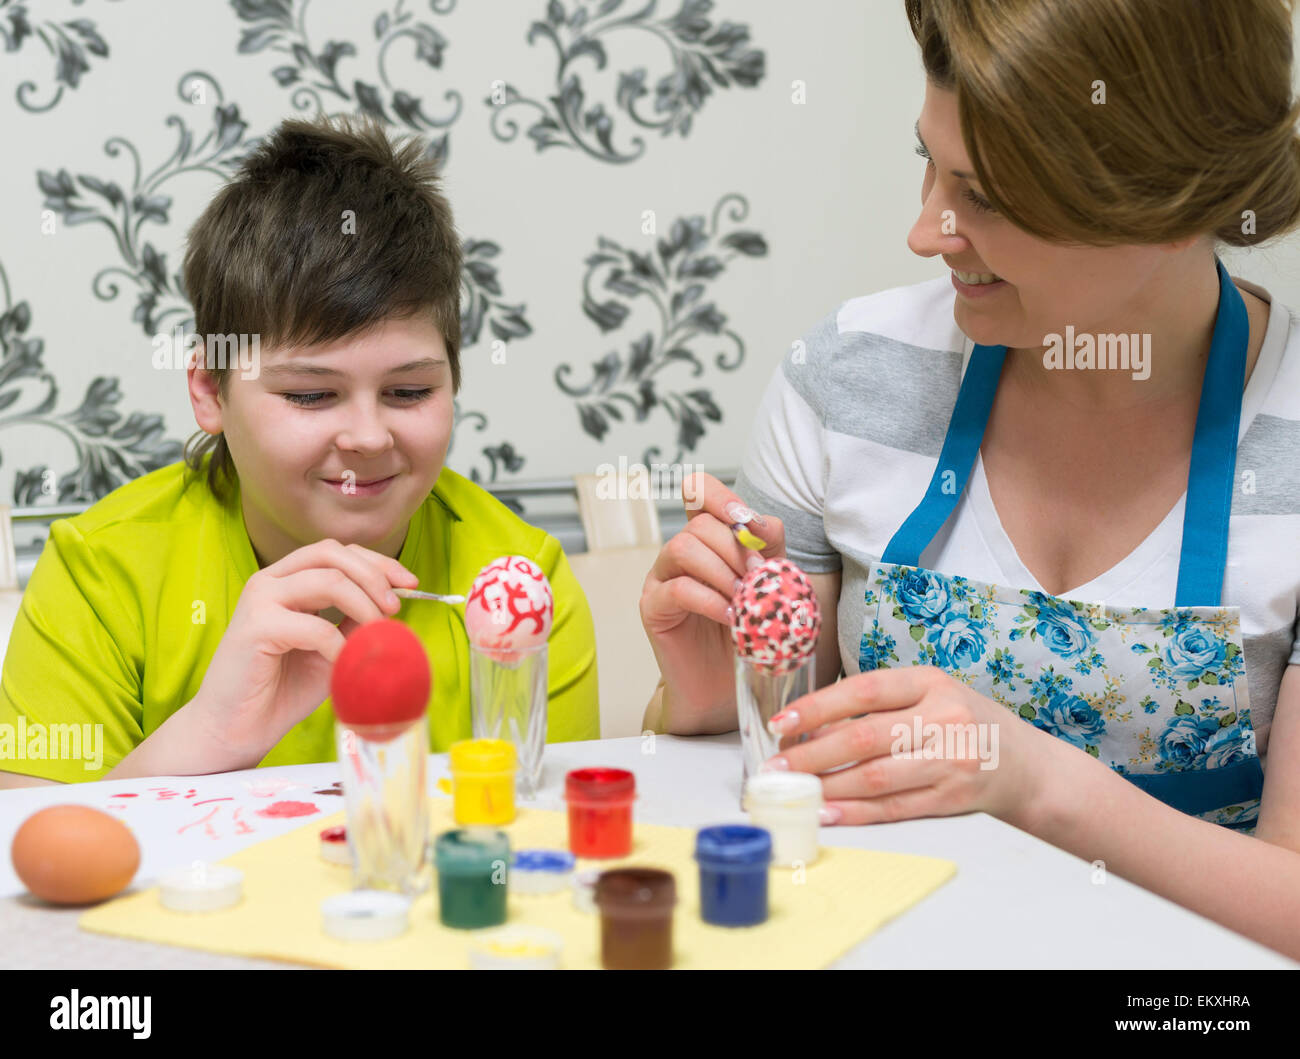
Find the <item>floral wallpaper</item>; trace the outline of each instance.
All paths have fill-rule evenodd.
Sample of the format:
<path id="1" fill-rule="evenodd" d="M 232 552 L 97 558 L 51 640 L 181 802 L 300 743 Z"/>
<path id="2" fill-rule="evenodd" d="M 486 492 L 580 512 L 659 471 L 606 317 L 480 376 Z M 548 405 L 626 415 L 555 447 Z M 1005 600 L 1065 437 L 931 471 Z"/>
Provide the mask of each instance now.
<path id="1" fill-rule="evenodd" d="M 763 113 L 791 92 L 769 82 L 770 40 L 749 21 L 761 5 L 729 0 L 121 0 L 0 0 L 0 188 L 0 492 L 12 506 L 92 502 L 132 478 L 181 458 L 182 443 L 195 429 L 181 372 L 159 373 L 147 356 L 154 336 L 194 324 L 179 270 L 187 227 L 260 138 L 286 116 L 347 113 L 373 114 L 395 134 L 419 133 L 441 164 L 463 242 L 463 384 L 449 464 L 485 484 L 565 476 L 618 459 L 733 467 L 739 462 L 752 408 L 776 363 L 811 319 L 797 318 L 754 358 L 750 287 L 783 249 L 766 229 L 787 194 L 763 158 Z"/>

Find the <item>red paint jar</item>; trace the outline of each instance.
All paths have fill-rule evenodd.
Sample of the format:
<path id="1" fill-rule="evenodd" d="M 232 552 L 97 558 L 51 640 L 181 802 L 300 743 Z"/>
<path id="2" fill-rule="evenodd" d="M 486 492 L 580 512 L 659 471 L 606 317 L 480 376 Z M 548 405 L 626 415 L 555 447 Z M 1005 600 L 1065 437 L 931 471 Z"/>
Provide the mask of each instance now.
<path id="1" fill-rule="evenodd" d="M 632 804 L 635 799 L 635 777 L 629 770 L 596 767 L 571 770 L 566 777 L 565 791 L 568 807 L 570 851 L 577 857 L 594 858 L 615 858 L 630 855 L 632 848 Z"/>

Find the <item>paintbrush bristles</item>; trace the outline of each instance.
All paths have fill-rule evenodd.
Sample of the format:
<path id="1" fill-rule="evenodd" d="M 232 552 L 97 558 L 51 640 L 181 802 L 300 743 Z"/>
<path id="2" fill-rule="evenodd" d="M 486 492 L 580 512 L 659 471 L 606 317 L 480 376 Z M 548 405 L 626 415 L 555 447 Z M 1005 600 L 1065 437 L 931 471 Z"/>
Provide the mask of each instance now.
<path id="1" fill-rule="evenodd" d="M 462 595 L 445 595 L 426 592 L 414 589 L 395 588 L 393 593 L 402 598 L 431 600 L 451 604 L 460 604 L 465 602 L 466 597 Z"/>

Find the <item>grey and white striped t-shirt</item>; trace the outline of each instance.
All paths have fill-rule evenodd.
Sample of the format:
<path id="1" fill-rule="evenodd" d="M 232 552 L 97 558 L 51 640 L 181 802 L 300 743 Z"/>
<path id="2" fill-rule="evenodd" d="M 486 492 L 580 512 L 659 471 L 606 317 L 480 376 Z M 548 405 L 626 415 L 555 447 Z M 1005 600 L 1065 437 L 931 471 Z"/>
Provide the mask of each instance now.
<path id="1" fill-rule="evenodd" d="M 789 557 L 809 572 L 843 571 L 837 616 L 840 653 L 845 673 L 857 673 L 868 561 L 878 560 L 895 532 L 919 502 L 930 482 L 973 345 L 953 321 L 954 291 L 947 277 L 848 300 L 813 328 L 784 360 L 760 404 L 735 490 L 749 505 L 784 520 Z M 1300 329 L 1289 310 L 1256 285 L 1233 277 L 1239 285 L 1272 304 L 1262 349 L 1244 392 L 1236 467 L 1239 486 L 1248 470 L 1252 487 L 1233 490 L 1223 604 L 1240 607 L 1252 721 L 1264 760 L 1280 681 L 1287 664 L 1300 665 Z M 955 511 L 920 558 L 924 567 L 1004 586 L 1044 591 L 1016 554 L 992 503 L 979 457 Z M 1116 606 L 1173 607 L 1175 599 L 1185 495 L 1146 540 L 1110 570 L 1060 596 Z"/>

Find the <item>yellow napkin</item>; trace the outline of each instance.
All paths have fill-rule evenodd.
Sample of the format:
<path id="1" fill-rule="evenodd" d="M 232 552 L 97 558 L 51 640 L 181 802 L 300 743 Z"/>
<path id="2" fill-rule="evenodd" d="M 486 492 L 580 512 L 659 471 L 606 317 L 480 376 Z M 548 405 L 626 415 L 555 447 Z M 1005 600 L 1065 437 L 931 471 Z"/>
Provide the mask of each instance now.
<path id="1" fill-rule="evenodd" d="M 346 822 L 342 812 L 247 848 L 220 862 L 244 870 L 243 901 L 229 909 L 208 913 L 180 914 L 161 906 L 157 887 L 125 896 L 84 913 L 78 923 L 90 931 L 179 946 L 335 968 L 455 969 L 468 967 L 468 933 L 441 926 L 437 914 L 436 881 L 411 904 L 409 929 L 401 937 L 379 942 L 341 942 L 325 934 L 321 926 L 320 901 L 351 888 L 351 869 L 324 861 L 319 854 L 319 832 L 325 827 Z M 704 924 L 699 915 L 698 868 L 693 859 L 695 829 L 635 823 L 633 855 L 617 861 L 578 860 L 578 870 L 629 865 L 660 867 L 674 872 L 679 897 L 673 925 L 675 969 L 742 969 L 825 968 L 883 924 L 927 896 L 955 874 L 956 865 L 946 860 L 878 851 L 823 846 L 819 859 L 804 870 L 772 868 L 769 881 L 770 919 L 756 927 L 728 928 Z M 600 915 L 577 911 L 568 890 L 550 895 L 509 894 L 507 923 L 546 927 L 565 938 L 562 967 L 599 969 Z M 505 826 L 513 850 L 529 848 L 567 849 L 567 818 L 563 812 L 522 809 L 514 822 Z M 455 827 L 448 799 L 430 799 L 430 818 L 433 834 Z"/>

